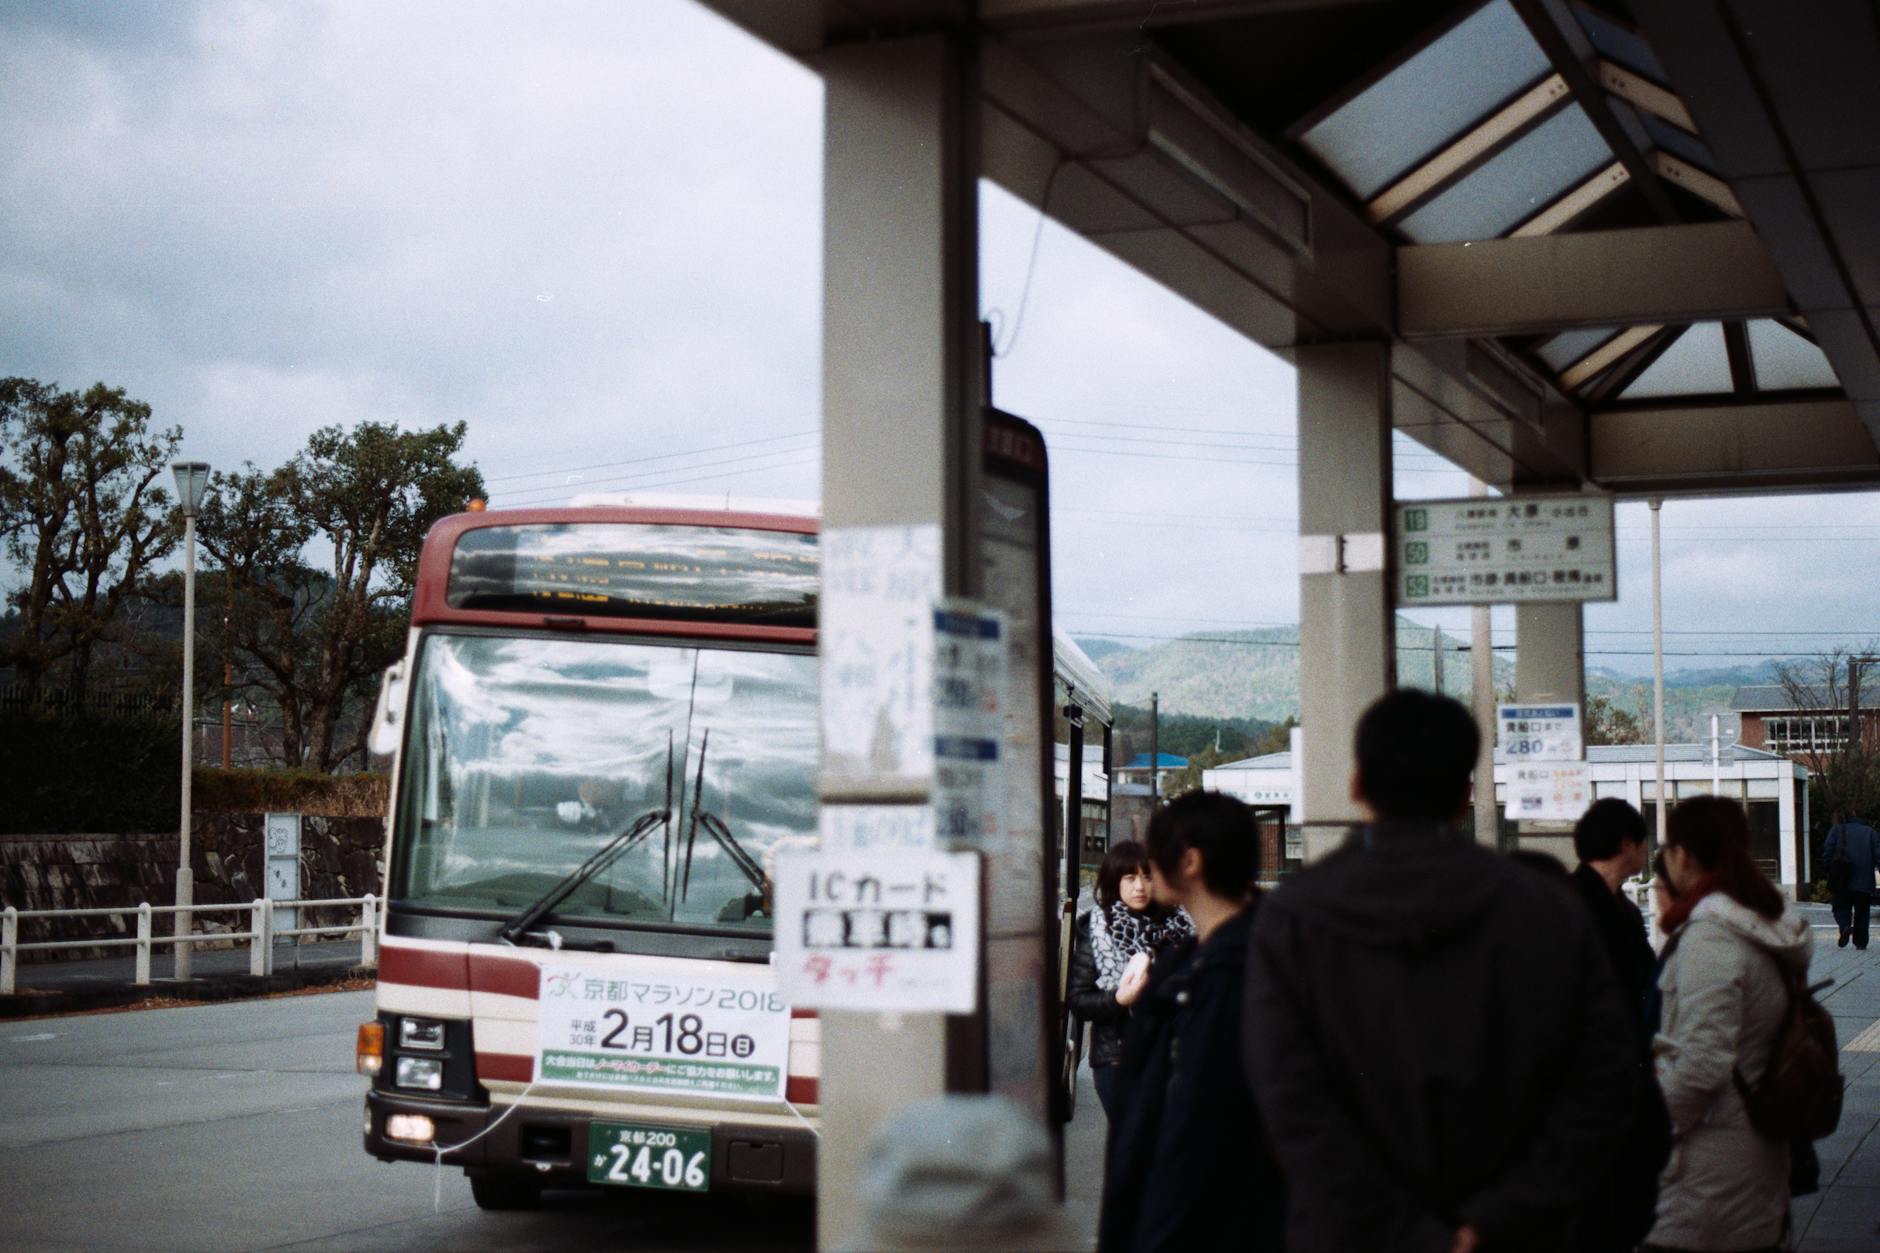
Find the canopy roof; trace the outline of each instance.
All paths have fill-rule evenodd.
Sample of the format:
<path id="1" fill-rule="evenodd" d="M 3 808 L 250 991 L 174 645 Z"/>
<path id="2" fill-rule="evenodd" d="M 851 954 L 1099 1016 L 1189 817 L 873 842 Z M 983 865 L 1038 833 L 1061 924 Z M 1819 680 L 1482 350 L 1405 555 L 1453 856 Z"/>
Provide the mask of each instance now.
<path id="1" fill-rule="evenodd" d="M 1880 113 L 1880 29 L 1866 0 L 1485 0 L 707 0 L 715 9 L 808 63 L 828 44 L 933 30 L 951 33 L 978 52 L 983 173 L 1275 352 L 1355 336 L 1393 341 L 1394 422 L 1411 437 L 1498 487 L 1591 486 L 1629 495 L 1815 489 L 1880 482 Z"/>

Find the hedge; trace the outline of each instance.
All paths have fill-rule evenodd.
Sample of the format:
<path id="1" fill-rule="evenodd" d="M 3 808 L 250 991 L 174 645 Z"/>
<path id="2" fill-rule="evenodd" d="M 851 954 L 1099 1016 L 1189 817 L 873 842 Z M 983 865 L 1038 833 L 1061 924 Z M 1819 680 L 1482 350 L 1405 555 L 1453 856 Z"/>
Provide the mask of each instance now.
<path id="1" fill-rule="evenodd" d="M 88 713 L 57 714 L 16 710 L 0 715 L 0 762 L 5 762 L 6 790 L 0 809 L 0 834 L 85 834 L 176 831 L 180 806 L 180 732 L 176 717 L 165 714 L 123 716 Z"/>
<path id="2" fill-rule="evenodd" d="M 192 804 L 196 810 L 246 813 L 272 811 L 290 811 L 312 816 L 337 817 L 383 817 L 388 810 L 389 776 L 383 773 L 332 775 L 305 768 L 228 769 L 199 767 L 192 772 Z"/>
<path id="3" fill-rule="evenodd" d="M 15 710 L 0 714 L 0 763 L 4 763 L 6 788 L 0 799 L 0 834 L 134 834 L 176 832 L 180 810 L 180 731 L 174 715 L 56 714 Z M 388 810 L 389 778 L 384 774 L 329 775 L 307 769 L 228 769 L 197 767 L 192 773 L 192 805 L 198 811 L 246 812 L 291 811 L 326 817 L 383 817 Z"/>

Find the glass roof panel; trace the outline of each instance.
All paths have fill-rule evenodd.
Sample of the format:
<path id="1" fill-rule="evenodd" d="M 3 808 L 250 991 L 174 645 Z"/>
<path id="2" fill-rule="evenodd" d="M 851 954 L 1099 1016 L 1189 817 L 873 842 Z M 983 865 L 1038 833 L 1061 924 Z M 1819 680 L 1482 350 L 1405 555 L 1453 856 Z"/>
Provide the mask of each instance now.
<path id="1" fill-rule="evenodd" d="M 1599 53 L 1607 59 L 1661 83 L 1671 81 L 1649 45 L 1643 38 L 1601 14 L 1584 6 L 1574 5 L 1573 10 L 1582 28 Z"/>
<path id="2" fill-rule="evenodd" d="M 1722 324 L 1712 322 L 1694 324 L 1648 367 L 1620 396 L 1625 400 L 1662 397 L 1724 394 L 1734 390 Z"/>
<path id="3" fill-rule="evenodd" d="M 1401 230 L 1416 243 L 1438 243 L 1497 238 L 1615 158 L 1578 104 L 1561 111 L 1402 221 Z"/>
<path id="4" fill-rule="evenodd" d="M 1616 333 L 1616 328 L 1591 328 L 1564 332 L 1553 337 L 1540 346 L 1537 354 L 1556 374 L 1583 359 L 1597 347 Z"/>
<path id="5" fill-rule="evenodd" d="M 1654 146 L 1708 172 L 1714 172 L 1717 167 L 1714 157 L 1703 141 L 1672 124 L 1640 110 L 1638 114 Z"/>
<path id="6" fill-rule="evenodd" d="M 1823 352 L 1816 345 L 1774 320 L 1754 320 L 1747 323 L 1750 352 L 1758 389 L 1766 391 L 1840 387 L 1839 381 Z"/>
<path id="7" fill-rule="evenodd" d="M 1551 65 L 1507 0 L 1494 0 L 1306 132 L 1300 141 L 1348 186 L 1359 199 L 1368 199 L 1420 161 L 1473 126 L 1508 99 L 1546 74 Z"/>

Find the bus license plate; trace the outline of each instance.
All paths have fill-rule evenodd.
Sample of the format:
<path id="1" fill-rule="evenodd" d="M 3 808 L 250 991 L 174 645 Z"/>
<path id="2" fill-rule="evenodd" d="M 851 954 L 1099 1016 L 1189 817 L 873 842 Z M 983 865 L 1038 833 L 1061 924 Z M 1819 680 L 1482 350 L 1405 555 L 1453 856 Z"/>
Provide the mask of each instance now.
<path id="1" fill-rule="evenodd" d="M 595 1122 L 590 1125 L 586 1174 L 590 1182 L 678 1191 L 704 1192 L 708 1190 L 711 1171 L 711 1132 L 707 1129 Z"/>

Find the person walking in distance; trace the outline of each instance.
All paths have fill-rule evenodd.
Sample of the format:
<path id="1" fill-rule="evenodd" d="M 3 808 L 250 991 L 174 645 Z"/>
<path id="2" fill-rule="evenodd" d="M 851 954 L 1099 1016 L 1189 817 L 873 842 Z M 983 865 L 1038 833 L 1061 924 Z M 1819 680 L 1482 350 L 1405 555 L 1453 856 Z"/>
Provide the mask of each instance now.
<path id="1" fill-rule="evenodd" d="M 1782 1244 L 1788 1223 L 1790 1141 L 1764 1137 L 1752 1127 L 1742 1093 L 1759 1083 L 1789 1009 L 1790 981 L 1807 970 L 1813 944 L 1810 930 L 1750 859 L 1748 818 L 1740 802 L 1703 796 L 1679 804 L 1667 818 L 1666 868 L 1677 896 L 1660 923 L 1669 936 L 1660 977 L 1662 1025 L 1654 1046 L 1657 1072 L 1676 1138 L 1661 1180 L 1657 1219 L 1643 1248 L 1658 1251 L 1772 1251 Z"/>
<path id="2" fill-rule="evenodd" d="M 1831 907 L 1838 929 L 1838 945 L 1845 948 L 1851 938 L 1857 950 L 1868 948 L 1871 901 L 1875 886 L 1876 858 L 1880 836 L 1873 828 L 1852 815 L 1842 813 L 1827 834 L 1823 849 L 1832 891 Z"/>
<path id="3" fill-rule="evenodd" d="M 1195 934 L 1155 960 L 1147 986 L 1129 1019 L 1112 1108 L 1099 1236 L 1102 1253 L 1227 1250 L 1237 1253 L 1279 1253 L 1285 1192 L 1241 1064 L 1240 1029 L 1249 933 L 1255 911 L 1259 827 L 1250 809 L 1236 799 L 1216 792 L 1191 792 L 1176 799 L 1152 817 L 1146 841 L 1154 899 L 1165 908 L 1182 907 L 1193 918 Z"/>
<path id="4" fill-rule="evenodd" d="M 1243 1032 L 1247 1072 L 1287 1184 L 1286 1248 L 1291 1252 L 1548 1253 L 1572 1248 L 1572 1216 L 1632 1122 L 1637 1081 L 1632 1030 L 1591 920 L 1559 881 L 1477 845 L 1456 823 L 1468 804 L 1478 736 L 1469 711 L 1448 698 L 1402 688 L 1374 702 L 1357 724 L 1352 794 L 1366 820 L 1337 852 L 1295 875 L 1265 900 L 1253 926 Z"/>
<path id="5" fill-rule="evenodd" d="M 1644 1237 L 1654 1222 L 1658 1176 L 1669 1154 L 1671 1137 L 1669 1117 L 1651 1069 L 1656 957 L 1646 937 L 1642 913 L 1625 895 L 1626 882 L 1644 870 L 1647 858 L 1647 830 L 1640 812 L 1620 798 L 1597 800 L 1576 823 L 1573 842 L 1580 863 L 1570 878 L 1571 886 L 1587 909 L 1608 958 L 1622 998 L 1639 1084 L 1632 1125 L 1599 1182 L 1575 1215 L 1575 1247 L 1585 1253 L 1629 1253 Z"/>
<path id="6" fill-rule="evenodd" d="M 1100 864 L 1095 887 L 1096 906 L 1076 920 L 1068 987 L 1069 1009 L 1080 1021 L 1090 1024 L 1089 1058 L 1093 1082 L 1106 1117 L 1114 1118 L 1113 1098 L 1124 1033 L 1131 1009 L 1146 986 L 1153 953 L 1194 935 L 1193 924 L 1183 909 L 1160 906 L 1152 899 L 1147 855 L 1141 843 L 1125 840 L 1111 847 Z"/>

